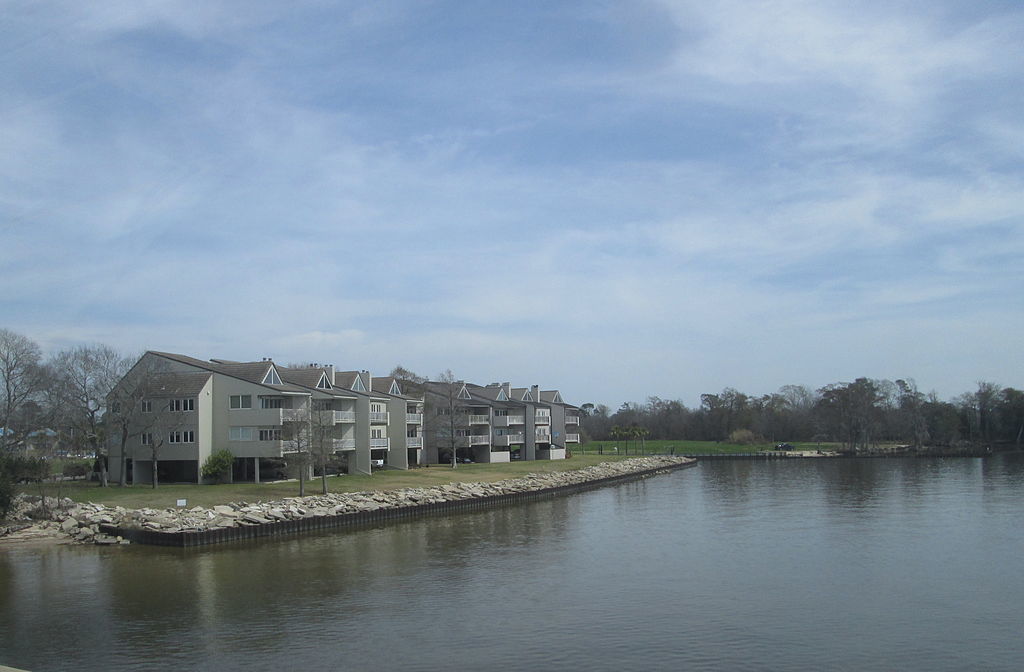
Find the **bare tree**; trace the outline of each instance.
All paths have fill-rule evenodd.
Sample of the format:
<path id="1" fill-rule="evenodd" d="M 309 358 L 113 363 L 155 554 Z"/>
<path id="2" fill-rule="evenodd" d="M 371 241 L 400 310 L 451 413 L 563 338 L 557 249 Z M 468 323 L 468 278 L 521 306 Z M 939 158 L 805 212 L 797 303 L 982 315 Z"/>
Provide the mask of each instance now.
<path id="1" fill-rule="evenodd" d="M 42 391 L 44 384 L 40 363 L 41 355 L 38 345 L 27 337 L 5 329 L 0 329 L 0 380 L 3 386 L 0 402 L 0 429 L 4 432 L 0 436 L 0 449 L 6 453 L 19 444 L 33 427 L 25 422 L 24 413 L 28 404 Z"/>
<path id="2" fill-rule="evenodd" d="M 103 417 L 107 409 L 108 396 L 130 367 L 130 360 L 105 344 L 77 347 L 57 353 L 49 363 L 53 384 L 57 386 L 56 398 L 59 402 L 62 425 L 69 428 L 76 434 L 84 438 L 101 463 L 101 485 L 105 487 L 108 483 L 106 440 Z"/>
<path id="3" fill-rule="evenodd" d="M 321 478 L 322 494 L 328 494 L 327 477 L 327 469 L 330 458 L 334 455 L 335 429 L 333 414 L 329 400 L 309 400 L 313 408 L 310 412 L 309 423 L 310 438 L 309 442 L 311 454 L 320 470 Z"/>
<path id="4" fill-rule="evenodd" d="M 299 497 L 305 496 L 305 487 L 306 473 L 312 449 L 313 430 L 312 425 L 312 414 L 308 408 L 302 413 L 296 414 L 293 419 L 285 423 L 282 432 L 282 439 L 292 457 L 288 459 L 289 464 L 297 465 L 299 484 Z"/>
<path id="5" fill-rule="evenodd" d="M 115 441 L 118 447 L 119 485 L 123 487 L 127 485 L 127 463 L 130 441 L 152 436 L 151 454 L 155 464 L 158 460 L 158 452 L 163 443 L 163 434 L 175 424 L 167 401 L 160 398 L 169 395 L 176 396 L 178 389 L 168 390 L 166 383 L 168 370 L 165 362 L 140 357 L 138 363 L 127 372 L 108 394 L 105 418 L 107 437 Z M 161 437 L 160 444 L 156 446 L 157 436 Z"/>
<path id="6" fill-rule="evenodd" d="M 450 369 L 440 374 L 430 387 L 431 394 L 428 404 L 433 406 L 434 413 L 428 413 L 433 436 L 439 447 L 443 445 L 450 449 L 452 469 L 457 468 L 457 451 L 459 439 L 466 434 L 468 427 L 468 418 L 465 407 L 458 395 L 464 383 L 457 380 Z"/>

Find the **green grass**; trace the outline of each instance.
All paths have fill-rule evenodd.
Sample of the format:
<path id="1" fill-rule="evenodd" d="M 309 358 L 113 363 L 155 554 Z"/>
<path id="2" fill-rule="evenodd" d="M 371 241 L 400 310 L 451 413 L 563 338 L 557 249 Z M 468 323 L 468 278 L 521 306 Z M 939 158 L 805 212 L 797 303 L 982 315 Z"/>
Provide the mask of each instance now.
<path id="1" fill-rule="evenodd" d="M 688 454 L 701 455 L 736 454 L 754 453 L 773 449 L 775 444 L 765 443 L 744 445 L 710 441 L 647 440 L 643 448 L 647 454 L 659 454 L 668 453 L 673 450 L 676 455 Z M 628 451 L 628 455 L 641 454 L 642 447 L 639 441 L 627 441 L 592 441 L 577 448 L 573 448 L 574 454 L 578 452 L 588 455 L 598 454 L 603 450 L 604 455 L 615 454 L 612 448 L 618 446 L 618 454 L 625 455 Z M 795 450 L 815 450 L 819 448 L 818 443 L 790 443 Z M 820 444 L 821 449 L 831 449 L 831 444 Z"/>
<path id="2" fill-rule="evenodd" d="M 248 483 L 214 485 L 166 484 L 154 489 L 147 485 L 101 488 L 95 482 L 79 481 L 66 481 L 59 483 L 29 484 L 20 489 L 28 494 L 68 497 L 79 502 L 90 502 L 134 508 L 174 508 L 178 499 L 186 499 L 188 507 L 199 506 L 209 507 L 218 504 L 243 501 L 251 502 L 277 500 L 298 495 L 299 485 L 297 481 L 258 484 Z M 623 459 L 627 456 L 587 454 L 581 455 L 574 452 L 571 459 L 551 461 L 519 461 L 502 464 L 461 464 L 454 470 L 449 466 L 433 466 L 408 470 L 380 470 L 371 475 L 350 475 L 327 478 L 329 492 L 353 492 L 375 490 L 388 490 L 411 487 L 426 487 L 461 481 L 491 481 L 518 477 L 530 473 L 554 472 L 578 469 L 603 462 Z M 322 493 L 320 478 L 306 482 L 305 495 Z"/>

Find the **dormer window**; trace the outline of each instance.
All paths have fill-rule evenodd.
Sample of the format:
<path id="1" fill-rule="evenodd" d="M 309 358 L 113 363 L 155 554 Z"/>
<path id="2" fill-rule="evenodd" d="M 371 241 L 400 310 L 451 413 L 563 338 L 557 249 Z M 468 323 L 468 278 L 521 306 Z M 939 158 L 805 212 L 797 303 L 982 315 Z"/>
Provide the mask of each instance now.
<path id="1" fill-rule="evenodd" d="M 316 389 L 321 389 L 328 390 L 332 389 L 332 385 L 328 379 L 326 373 L 322 373 L 320 378 L 316 385 Z"/>
<path id="2" fill-rule="evenodd" d="M 532 403 L 533 399 L 531 393 L 527 390 L 524 394 L 522 398 L 522 401 L 531 401 Z"/>
<path id="3" fill-rule="evenodd" d="M 270 385 L 281 385 L 282 382 L 275 368 L 271 367 L 267 372 L 261 384 Z"/>
<path id="4" fill-rule="evenodd" d="M 459 392 L 457 398 L 466 400 L 471 399 L 471 395 L 467 389 L 468 388 L 462 387 Z"/>
<path id="5" fill-rule="evenodd" d="M 505 393 L 504 389 L 500 389 L 498 394 L 496 398 L 497 401 L 508 401 L 508 397 Z"/>
<path id="6" fill-rule="evenodd" d="M 364 385 L 360 376 L 356 376 L 355 380 L 352 387 L 354 391 L 362 392 L 366 392 L 366 389 Z"/>
<path id="7" fill-rule="evenodd" d="M 392 381 L 391 386 L 389 390 L 389 394 L 399 396 L 403 395 L 396 381 Z"/>

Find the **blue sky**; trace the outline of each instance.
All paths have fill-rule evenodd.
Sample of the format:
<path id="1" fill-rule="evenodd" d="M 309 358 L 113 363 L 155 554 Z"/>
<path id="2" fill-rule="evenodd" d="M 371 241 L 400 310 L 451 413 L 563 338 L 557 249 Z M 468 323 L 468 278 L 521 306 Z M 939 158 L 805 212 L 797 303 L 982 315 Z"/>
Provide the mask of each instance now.
<path id="1" fill-rule="evenodd" d="M 815 387 L 859 377 L 908 378 L 946 398 L 973 389 L 979 379 L 1022 388 L 1024 315 L 1024 6 L 1016 2 L 687 2 L 131 2 L 2 2 L 0 28 L 0 325 L 36 339 L 46 350 L 99 341 L 132 353 L 153 348 L 203 357 L 328 362 L 385 375 L 396 363 L 429 376 L 448 368 L 464 379 L 559 387 L 569 401 L 616 404 L 655 395 L 697 405 L 699 394 L 729 386 L 758 395 L 791 383 Z"/>

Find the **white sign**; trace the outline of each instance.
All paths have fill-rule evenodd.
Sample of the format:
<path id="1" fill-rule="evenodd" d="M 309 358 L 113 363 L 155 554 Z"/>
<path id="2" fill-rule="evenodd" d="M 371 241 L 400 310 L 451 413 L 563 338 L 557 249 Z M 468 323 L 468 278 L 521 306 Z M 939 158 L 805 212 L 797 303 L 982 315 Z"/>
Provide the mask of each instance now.
<path id="1" fill-rule="evenodd" d="M 188 504 L 186 499 L 178 499 L 177 502 L 177 506 L 180 507 L 184 507 Z"/>

